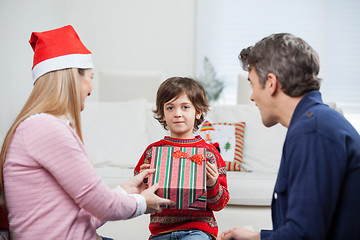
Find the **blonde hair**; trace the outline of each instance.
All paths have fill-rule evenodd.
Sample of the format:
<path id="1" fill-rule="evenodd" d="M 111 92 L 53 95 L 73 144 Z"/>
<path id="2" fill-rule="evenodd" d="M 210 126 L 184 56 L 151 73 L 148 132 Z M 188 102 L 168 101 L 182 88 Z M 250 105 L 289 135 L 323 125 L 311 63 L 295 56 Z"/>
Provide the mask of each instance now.
<path id="1" fill-rule="evenodd" d="M 72 68 L 50 72 L 40 77 L 35 83 L 32 91 L 27 101 L 12 125 L 6 135 L 1 149 L 0 160 L 0 165 L 1 197 L 4 203 L 5 202 L 4 191 L 3 166 L 4 166 L 6 154 L 13 135 L 20 123 L 33 114 L 42 113 L 47 113 L 56 116 L 70 116 L 74 128 L 81 141 L 83 141 L 82 137 L 80 113 L 81 109 L 81 105 L 79 85 L 79 75 L 83 75 L 84 71 L 82 69 Z"/>

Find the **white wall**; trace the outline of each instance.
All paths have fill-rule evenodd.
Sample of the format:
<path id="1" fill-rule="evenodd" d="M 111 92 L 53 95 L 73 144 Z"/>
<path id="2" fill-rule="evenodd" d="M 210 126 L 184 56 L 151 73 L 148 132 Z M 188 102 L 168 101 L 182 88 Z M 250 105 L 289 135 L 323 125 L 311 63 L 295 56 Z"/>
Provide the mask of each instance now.
<path id="1" fill-rule="evenodd" d="M 31 70 L 33 53 L 28 41 L 32 31 L 44 31 L 70 24 L 74 26 L 84 44 L 93 52 L 93 58 L 95 66 L 95 74 L 100 70 L 159 70 L 164 72 L 166 77 L 178 75 L 183 76 L 192 76 L 194 72 L 194 10 L 195 2 L 191 0 L 107 0 L 103 1 L 93 0 L 81 0 L 75 1 L 69 0 L 57 1 L 41 0 L 32 1 L 24 0 L 0 0 L 0 27 L 1 31 L 0 44 L 0 62 L 1 82 L 0 93 L 0 137 L 4 135 L 26 100 L 32 88 Z M 96 89 L 99 80 L 94 78 L 94 94 L 88 99 L 91 101 L 96 100 L 98 95 Z"/>
<path id="2" fill-rule="evenodd" d="M 62 16 L 57 12 L 62 12 L 64 8 L 59 2 L 42 0 L 37 2 L 22 0 L 23 1 L 0 0 L 0 28 L 1 32 L 0 43 L 0 70 L 1 74 L 0 83 L 0 137 L 5 135 L 11 123 L 27 98 L 32 88 L 31 72 L 32 62 L 32 50 L 27 41 L 29 40 L 31 31 L 42 29 L 50 28 L 54 26 L 59 26 L 63 20 Z"/>

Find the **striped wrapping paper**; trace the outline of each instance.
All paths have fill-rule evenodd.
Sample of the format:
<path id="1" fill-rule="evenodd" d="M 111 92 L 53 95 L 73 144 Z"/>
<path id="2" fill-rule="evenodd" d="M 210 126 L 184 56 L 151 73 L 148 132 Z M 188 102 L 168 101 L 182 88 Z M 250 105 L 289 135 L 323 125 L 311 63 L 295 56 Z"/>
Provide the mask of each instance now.
<path id="1" fill-rule="evenodd" d="M 166 208 L 183 209 L 206 209 L 206 165 L 205 160 L 201 166 L 188 158 L 176 158 L 171 155 L 178 150 L 187 153 L 191 156 L 197 154 L 205 154 L 205 148 L 165 147 L 152 147 L 152 153 L 151 164 L 150 168 L 154 168 L 156 169 L 155 173 L 149 176 L 149 186 L 159 182 L 159 189 L 156 191 L 158 196 L 172 200 L 176 203 L 176 206 Z"/>

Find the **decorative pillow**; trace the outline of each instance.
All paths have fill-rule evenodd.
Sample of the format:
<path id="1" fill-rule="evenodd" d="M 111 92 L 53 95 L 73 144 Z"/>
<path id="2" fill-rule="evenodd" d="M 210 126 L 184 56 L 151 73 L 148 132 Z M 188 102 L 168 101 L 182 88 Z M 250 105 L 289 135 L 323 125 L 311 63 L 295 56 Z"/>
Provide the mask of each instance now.
<path id="1" fill-rule="evenodd" d="M 137 99 L 137 100 L 118 102 L 86 102 L 84 111 L 82 113 L 82 124 L 84 144 L 88 154 L 95 167 L 109 167 L 134 168 L 140 158 L 142 153 L 148 144 L 148 137 L 146 131 L 146 118 L 145 111 L 146 99 Z"/>
<path id="2" fill-rule="evenodd" d="M 226 164 L 228 171 L 244 171 L 242 166 L 243 154 L 244 140 L 245 122 L 233 123 L 210 123 L 209 121 L 205 121 L 200 129 L 199 133 L 206 142 L 216 145 L 219 144 L 220 153 L 222 157 Z"/>

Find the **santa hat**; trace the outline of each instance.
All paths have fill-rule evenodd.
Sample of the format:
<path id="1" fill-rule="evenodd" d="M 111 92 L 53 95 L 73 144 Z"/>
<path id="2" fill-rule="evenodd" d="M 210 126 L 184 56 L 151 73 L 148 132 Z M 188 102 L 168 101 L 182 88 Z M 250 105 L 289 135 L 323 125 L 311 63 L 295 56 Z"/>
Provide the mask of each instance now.
<path id="1" fill-rule="evenodd" d="M 83 44 L 72 26 L 68 25 L 57 29 L 43 32 L 33 32 L 29 41 L 30 44 L 34 51 L 34 57 L 32 70 L 32 74 L 34 82 L 41 76 L 49 72 L 69 68 L 93 68 L 91 53 Z"/>

